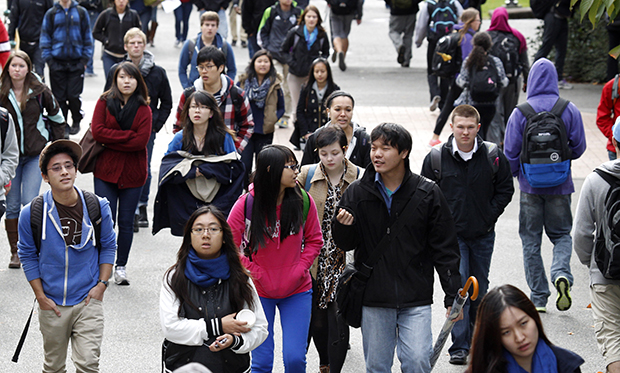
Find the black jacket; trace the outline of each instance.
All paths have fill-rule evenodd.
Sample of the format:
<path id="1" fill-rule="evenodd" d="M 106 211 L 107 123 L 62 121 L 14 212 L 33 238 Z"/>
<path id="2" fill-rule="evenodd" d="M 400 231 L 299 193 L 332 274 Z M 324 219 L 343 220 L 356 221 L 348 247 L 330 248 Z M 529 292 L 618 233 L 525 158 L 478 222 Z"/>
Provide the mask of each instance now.
<path id="1" fill-rule="evenodd" d="M 221 9 L 227 9 L 230 2 L 230 0 L 192 0 L 192 2 L 199 10 L 212 11 L 217 12 Z"/>
<path id="2" fill-rule="evenodd" d="M 291 29 L 288 33 L 282 45 L 282 54 L 289 54 L 289 73 L 299 77 L 307 77 L 312 63 L 318 57 L 328 58 L 330 49 L 329 40 L 326 32 L 319 30 L 317 38 L 308 51 L 308 49 L 302 25 L 298 25 Z"/>
<path id="3" fill-rule="evenodd" d="M 583 358 L 571 351 L 552 345 L 550 347 L 555 355 L 557 360 L 558 373 L 581 373 L 580 367 L 584 362 Z"/>
<path id="4" fill-rule="evenodd" d="M 354 131 L 353 136 L 356 140 L 356 143 L 351 155 L 348 159 L 357 166 L 364 168 L 370 164 L 370 150 L 371 144 L 369 135 L 364 128 L 354 123 Z M 320 158 L 316 149 L 316 137 L 322 127 L 318 128 L 307 140 L 301 163 L 301 165 L 312 164 L 320 162 Z"/>
<path id="5" fill-rule="evenodd" d="M 115 7 L 109 8 L 102 12 L 97 19 L 92 32 L 93 38 L 102 42 L 104 49 L 110 52 L 122 55 L 126 54 L 124 47 L 124 43 L 123 39 L 126 32 L 133 27 L 141 27 L 140 17 L 137 12 L 129 8 L 129 6 L 125 9 L 125 14 L 121 22 Z"/>
<path id="6" fill-rule="evenodd" d="M 394 222 L 404 213 L 403 209 L 414 193 L 422 193 L 417 187 L 418 183 L 429 183 L 430 192 L 426 195 L 398 234 L 390 238 L 390 245 L 374 268 L 365 290 L 363 304 L 372 307 L 397 308 L 422 306 L 432 304 L 433 298 L 434 268 L 437 271 L 445 294 L 444 301 L 445 308 L 451 306 L 461 283 L 459 271 L 460 256 L 455 227 L 449 208 L 438 186 L 427 179 L 410 171 L 406 161 L 406 173 L 400 186 L 393 196 L 390 216 L 385 202 L 375 184 L 375 171 L 373 166 L 369 165 L 361 179 L 351 184 L 343 194 L 339 207 L 348 210 L 354 217 L 354 223 L 349 226 L 342 225 L 334 218 L 332 228 L 333 237 L 337 246 L 346 251 L 355 249 L 355 263 L 363 264 Z"/>
<path id="7" fill-rule="evenodd" d="M 246 1 L 243 1 L 242 8 L 241 19 L 242 17 L 242 26 L 248 35 L 251 36 L 256 34 L 265 10 L 276 3 L 276 0 L 250 0 Z"/>
<path id="8" fill-rule="evenodd" d="M 408 7 L 398 7 L 399 3 L 398 5 L 394 0 L 385 0 L 386 5 L 390 6 L 390 15 L 396 16 L 409 15 L 417 14 L 419 10 L 418 1 L 411 1 Z"/>
<path id="9" fill-rule="evenodd" d="M 24 42 L 32 42 L 40 40 L 41 27 L 45 14 L 54 4 L 53 0 L 13 0 L 10 9 L 10 23 L 8 31 L 10 40 L 15 40 L 15 32 L 17 28 L 19 31 L 20 40 Z"/>
<path id="10" fill-rule="evenodd" d="M 165 340 L 163 347 L 163 356 L 167 369 L 174 370 L 190 362 L 199 362 L 214 372 L 234 373 L 247 371 L 250 366 L 250 354 L 237 354 L 230 348 L 217 352 L 211 352 L 208 346 L 216 340 L 217 334 L 213 330 L 213 323 L 219 324 L 217 330 L 222 330 L 221 318 L 235 312 L 229 301 L 229 280 L 224 280 L 206 288 L 202 288 L 188 280 L 188 298 L 200 309 L 196 309 L 185 303 L 181 307 L 180 317 L 196 320 L 204 319 L 206 328 L 209 334 L 209 339 L 201 346 L 191 346 L 178 344 Z M 235 338 L 243 338 L 238 336 Z"/>
<path id="11" fill-rule="evenodd" d="M 305 84 L 302 88 L 298 102 L 296 113 L 296 124 L 299 128 L 300 136 L 305 136 L 306 134 L 315 132 L 318 128 L 324 126 L 328 121 L 327 111 L 323 103 L 319 101 L 316 91 L 310 85 Z M 323 102 L 333 92 L 341 88 L 335 84 L 332 86 L 328 86 L 323 97 Z"/>
<path id="12" fill-rule="evenodd" d="M 455 221 L 457 234 L 464 238 L 475 238 L 492 231 L 497 220 L 511 200 L 514 190 L 514 186 L 509 163 L 502 152 L 498 152 L 499 169 L 495 175 L 488 158 L 488 150 L 481 137 L 476 137 L 479 147 L 470 160 L 466 162 L 454 150 L 452 146 L 453 134 L 447 141 L 442 147 L 441 154 L 441 179 L 438 183 L 447 201 Z M 430 152 L 424 160 L 421 175 L 437 182 L 437 178 L 432 167 Z"/>

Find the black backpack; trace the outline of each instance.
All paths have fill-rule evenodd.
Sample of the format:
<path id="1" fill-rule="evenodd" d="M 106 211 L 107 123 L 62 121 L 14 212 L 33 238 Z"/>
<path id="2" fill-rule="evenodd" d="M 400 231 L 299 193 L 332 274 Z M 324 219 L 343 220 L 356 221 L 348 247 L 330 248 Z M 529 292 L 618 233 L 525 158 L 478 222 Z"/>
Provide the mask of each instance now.
<path id="1" fill-rule="evenodd" d="M 427 4 L 427 9 L 429 17 L 429 22 L 427 36 L 428 40 L 437 40 L 446 35 L 452 32 L 454 26 L 458 21 L 457 9 L 454 4 L 456 0 L 426 0 Z"/>
<path id="2" fill-rule="evenodd" d="M 469 76 L 469 89 L 472 100 L 477 103 L 494 103 L 498 96 L 501 88 L 499 82 L 500 78 L 494 62 L 491 57 L 487 57 L 487 60 L 484 66 L 479 70 L 475 65 L 471 68 Z"/>
<path id="3" fill-rule="evenodd" d="M 101 221 L 102 223 L 101 209 L 98 198 L 95 194 L 88 191 L 82 190 L 90 221 L 93 225 L 95 237 L 95 245 L 100 252 L 101 248 L 100 240 L 101 234 Z M 41 247 L 42 227 L 44 215 L 43 206 L 43 195 L 39 195 L 32 200 L 30 209 L 31 215 L 30 221 L 33 239 L 38 253 Z"/>
<path id="4" fill-rule="evenodd" d="M 535 17 L 539 19 L 544 19 L 545 15 L 550 11 L 556 1 L 557 0 L 530 0 L 530 6 Z"/>
<path id="5" fill-rule="evenodd" d="M 605 198 L 605 204 L 604 221 L 597 225 L 597 232 L 594 251 L 595 261 L 599 269 L 605 278 L 615 280 L 620 280 L 620 179 L 598 168 L 593 170 L 610 185 L 610 187 Z"/>
<path id="6" fill-rule="evenodd" d="M 492 39 L 493 44 L 488 54 L 498 57 L 502 62 L 506 75 L 511 82 L 515 80 L 520 72 L 519 69 L 519 51 L 520 41 L 511 33 L 507 33 L 496 31 L 490 31 L 489 33 Z"/>
<path id="7" fill-rule="evenodd" d="M 521 170 L 529 184 L 535 188 L 543 188 L 552 187 L 562 184 L 570 174 L 571 156 L 572 152 L 568 144 L 568 138 L 565 125 L 561 117 L 569 101 L 559 97 L 551 111 L 536 112 L 528 102 L 516 106 L 527 119 L 523 134 L 522 147 L 520 155 Z"/>
<path id="8" fill-rule="evenodd" d="M 437 42 L 433 56 L 432 55 L 431 67 L 433 74 L 440 77 L 451 78 L 460 71 L 462 60 L 462 54 L 460 44 L 460 34 L 456 32 L 453 32 L 440 38 Z"/>
<path id="9" fill-rule="evenodd" d="M 327 0 L 331 8 L 331 12 L 336 15 L 349 15 L 355 13 L 357 9 L 358 0 Z"/>

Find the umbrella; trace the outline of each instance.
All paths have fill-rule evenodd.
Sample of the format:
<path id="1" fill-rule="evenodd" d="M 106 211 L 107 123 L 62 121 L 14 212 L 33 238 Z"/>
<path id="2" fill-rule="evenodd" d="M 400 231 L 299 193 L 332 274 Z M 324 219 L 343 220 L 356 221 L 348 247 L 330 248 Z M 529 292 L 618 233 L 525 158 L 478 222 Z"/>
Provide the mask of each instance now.
<path id="1" fill-rule="evenodd" d="M 451 311 L 444 324 L 435 344 L 430 360 L 431 368 L 435 365 L 449 335 L 463 307 L 469 296 L 468 291 L 471 285 L 473 285 L 473 292 L 471 298 L 472 300 L 476 300 L 478 296 L 478 284 L 477 280 L 474 276 L 470 276 L 463 288 L 459 290 L 452 306 Z"/>

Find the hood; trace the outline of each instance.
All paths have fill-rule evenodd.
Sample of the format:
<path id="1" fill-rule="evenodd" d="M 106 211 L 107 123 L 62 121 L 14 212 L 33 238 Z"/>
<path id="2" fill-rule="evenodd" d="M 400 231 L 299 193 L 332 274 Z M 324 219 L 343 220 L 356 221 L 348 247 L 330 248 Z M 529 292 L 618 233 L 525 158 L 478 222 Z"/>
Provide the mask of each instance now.
<path id="1" fill-rule="evenodd" d="M 613 161 L 609 161 L 602 164 L 598 167 L 600 169 L 620 179 L 620 160 L 615 160 Z"/>
<path id="2" fill-rule="evenodd" d="M 518 31 L 510 27 L 508 20 L 509 16 L 506 7 L 499 7 L 495 9 L 492 15 L 491 24 L 487 31 L 493 31 L 508 32 L 512 34 L 519 39 L 520 44 L 519 49 L 519 53 L 523 53 L 527 48 L 527 43 L 523 35 Z"/>
<path id="3" fill-rule="evenodd" d="M 140 71 L 143 77 L 145 77 L 148 75 L 155 64 L 154 61 L 154 55 L 149 51 L 145 50 L 143 53 L 143 57 L 140 61 L 139 66 Z"/>
<path id="4" fill-rule="evenodd" d="M 528 100 L 536 96 L 547 95 L 559 97 L 558 78 L 557 70 L 552 62 L 545 58 L 541 58 L 534 63 L 531 68 L 528 76 L 527 95 Z"/>

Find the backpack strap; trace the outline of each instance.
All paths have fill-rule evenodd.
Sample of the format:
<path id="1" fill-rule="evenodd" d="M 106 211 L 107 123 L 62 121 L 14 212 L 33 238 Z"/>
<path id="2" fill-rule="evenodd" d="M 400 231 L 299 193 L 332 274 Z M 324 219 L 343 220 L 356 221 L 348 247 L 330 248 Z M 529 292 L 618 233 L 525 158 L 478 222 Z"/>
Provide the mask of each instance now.
<path id="1" fill-rule="evenodd" d="M 85 190 L 82 190 L 87 208 L 89 219 L 93 225 L 94 232 L 95 236 L 95 245 L 98 250 L 101 251 L 101 244 L 100 240 L 101 236 L 101 227 L 102 217 L 100 204 L 98 198 L 95 194 Z"/>
<path id="2" fill-rule="evenodd" d="M 249 192 L 248 192 L 244 201 L 244 224 L 245 222 L 244 231 L 242 237 L 241 249 L 243 250 L 245 255 L 247 255 L 250 261 L 252 261 L 252 250 L 250 246 L 250 234 L 254 196 Z"/>
<path id="3" fill-rule="evenodd" d="M 310 190 L 312 186 L 311 181 L 314 175 L 318 164 L 313 164 L 309 166 L 308 173 L 306 177 L 304 188 L 307 192 L 308 191 Z"/>
<path id="4" fill-rule="evenodd" d="M 596 173 L 606 182 L 611 186 L 612 186 L 620 180 L 612 175 L 604 171 L 599 168 L 595 168 L 594 171 Z"/>
<path id="5" fill-rule="evenodd" d="M 565 109 L 568 105 L 570 101 L 562 98 L 560 96 L 551 110 L 550 112 L 560 118 L 561 118 L 562 115 Z"/>
<path id="6" fill-rule="evenodd" d="M 437 183 L 441 180 L 441 154 L 444 144 L 440 143 L 432 147 L 430 152 L 431 166 L 436 179 Z"/>
<path id="7" fill-rule="evenodd" d="M 33 199 L 30 206 L 30 220 L 32 235 L 35 244 L 37 255 L 40 251 L 41 241 L 41 229 L 43 221 L 43 195 L 39 195 Z"/>
<path id="8" fill-rule="evenodd" d="M 7 135 L 9 123 L 9 112 L 5 109 L 0 107 L 0 138 L 2 143 L 1 146 L 2 152 L 6 151 L 5 150 L 6 135 Z"/>
<path id="9" fill-rule="evenodd" d="M 618 87 L 620 78 L 619 74 L 616 74 L 614 78 L 614 81 L 612 87 L 612 100 L 615 106 L 616 99 L 617 100 L 620 96 L 618 92 Z"/>
<path id="10" fill-rule="evenodd" d="M 194 51 L 196 49 L 198 38 L 194 38 L 196 39 L 190 39 L 188 40 L 189 58 L 190 64 L 193 57 Z"/>
<path id="11" fill-rule="evenodd" d="M 537 113 L 527 101 L 523 103 L 516 106 L 526 118 L 528 120 L 532 117 L 536 115 Z"/>
<path id="12" fill-rule="evenodd" d="M 497 173 L 499 169 L 499 147 L 495 143 L 488 141 L 487 141 L 482 142 L 486 145 L 487 149 L 487 157 L 490 165 L 493 171 L 493 172 L 494 177 Z"/>
<path id="13" fill-rule="evenodd" d="M 310 205 L 310 201 L 307 191 L 302 188 L 300 188 L 302 196 L 302 210 L 303 224 L 304 226 L 308 216 Z"/>

